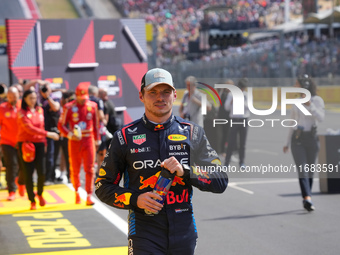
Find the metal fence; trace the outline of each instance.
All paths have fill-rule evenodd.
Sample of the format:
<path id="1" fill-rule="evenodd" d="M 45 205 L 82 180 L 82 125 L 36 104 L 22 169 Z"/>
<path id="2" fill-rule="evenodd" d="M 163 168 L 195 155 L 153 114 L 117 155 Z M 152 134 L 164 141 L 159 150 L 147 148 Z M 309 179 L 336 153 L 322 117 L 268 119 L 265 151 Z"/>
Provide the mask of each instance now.
<path id="1" fill-rule="evenodd" d="M 313 77 L 318 86 L 327 85 L 340 85 L 340 45 L 338 39 L 316 41 L 312 41 L 304 43 L 290 41 L 293 39 L 286 38 L 282 47 L 277 40 L 263 45 L 247 46 L 245 50 L 239 51 L 236 49 L 229 49 L 223 52 L 224 56 L 213 59 L 208 56 L 208 60 L 183 61 L 169 65 L 161 66 L 172 74 L 177 88 L 185 88 L 184 80 L 187 76 L 192 75 L 200 79 L 211 80 L 221 82 L 231 78 L 235 83 L 239 78 L 246 77 L 250 78 L 251 86 L 271 87 L 276 86 L 292 86 L 295 82 L 297 76 L 307 73 Z"/>

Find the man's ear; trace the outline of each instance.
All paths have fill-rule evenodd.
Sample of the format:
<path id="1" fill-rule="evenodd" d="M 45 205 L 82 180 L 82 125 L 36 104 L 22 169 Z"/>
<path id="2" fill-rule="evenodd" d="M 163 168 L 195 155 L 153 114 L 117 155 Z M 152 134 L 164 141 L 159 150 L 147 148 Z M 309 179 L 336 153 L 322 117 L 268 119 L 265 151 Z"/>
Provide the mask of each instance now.
<path id="1" fill-rule="evenodd" d="M 139 97 L 140 101 L 144 103 L 144 97 L 142 93 L 143 92 L 139 92 Z"/>
<path id="2" fill-rule="evenodd" d="M 174 92 L 174 102 L 177 98 L 177 93 L 175 89 Z"/>

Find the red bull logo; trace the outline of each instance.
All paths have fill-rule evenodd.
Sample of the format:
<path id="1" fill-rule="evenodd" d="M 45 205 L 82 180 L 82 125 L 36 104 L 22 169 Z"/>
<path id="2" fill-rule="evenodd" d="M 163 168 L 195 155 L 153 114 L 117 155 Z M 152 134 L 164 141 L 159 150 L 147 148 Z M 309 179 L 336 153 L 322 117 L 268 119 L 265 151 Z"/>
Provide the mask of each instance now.
<path id="1" fill-rule="evenodd" d="M 148 187 L 153 188 L 154 188 L 155 185 L 159 176 L 160 172 L 160 171 L 158 172 L 154 175 L 153 175 L 150 177 L 144 180 L 144 177 L 140 176 L 140 183 L 143 185 L 138 188 L 141 190 Z"/>
<path id="2" fill-rule="evenodd" d="M 204 169 L 198 166 L 197 165 L 194 169 L 193 173 L 194 171 L 194 175 L 195 174 L 199 176 L 201 176 L 205 178 L 210 179 L 210 177 L 208 173 L 208 170 L 206 169 Z"/>
<path id="3" fill-rule="evenodd" d="M 175 175 L 173 182 L 172 181 L 172 186 L 176 186 L 176 184 L 183 185 L 184 187 L 185 183 L 183 182 L 183 178 L 176 176 Z"/>
<path id="4" fill-rule="evenodd" d="M 124 193 L 122 194 L 117 196 L 117 194 L 115 194 L 115 197 L 116 199 L 114 203 L 122 203 L 126 205 L 129 205 L 130 203 L 130 198 L 132 194 L 130 193 Z"/>
<path id="5" fill-rule="evenodd" d="M 167 194 L 167 192 L 160 190 L 159 190 L 155 193 L 163 197 L 164 195 L 164 198 Z"/>
<path id="6" fill-rule="evenodd" d="M 176 194 L 172 191 L 168 191 L 170 192 L 167 194 L 167 204 L 181 203 L 188 202 L 189 200 L 189 194 L 188 189 L 184 189 L 182 193 L 183 194 Z"/>
<path id="7" fill-rule="evenodd" d="M 154 188 L 159 176 L 160 172 L 160 171 L 154 175 L 144 180 L 144 177 L 140 176 L 140 183 L 143 185 L 138 188 L 141 190 L 148 187 L 153 188 Z M 176 186 L 178 184 L 184 186 L 185 184 L 185 183 L 181 177 L 175 176 L 173 182 L 172 181 L 172 186 Z"/>
<path id="8" fill-rule="evenodd" d="M 155 131 L 164 129 L 164 126 L 161 124 L 157 124 L 159 125 L 156 125 L 154 129 Z"/>

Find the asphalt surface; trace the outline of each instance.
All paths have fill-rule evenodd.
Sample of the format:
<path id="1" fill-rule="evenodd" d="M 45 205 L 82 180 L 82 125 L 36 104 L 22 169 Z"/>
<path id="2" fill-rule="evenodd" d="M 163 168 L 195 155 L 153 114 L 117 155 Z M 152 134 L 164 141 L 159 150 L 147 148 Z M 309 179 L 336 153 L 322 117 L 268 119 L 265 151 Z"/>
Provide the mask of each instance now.
<path id="1" fill-rule="evenodd" d="M 340 194 L 329 194 L 320 192 L 319 179 L 316 173 L 313 188 L 313 201 L 317 210 L 309 214 L 303 208 L 297 173 L 277 173 L 273 175 L 237 175 L 236 179 L 231 172 L 229 188 L 222 194 L 218 195 L 194 189 L 193 203 L 199 238 L 196 253 L 197 255 L 216 254 L 232 254 L 239 255 L 250 254 L 255 255 L 272 254 L 293 255 L 310 254 L 314 255 L 323 254 L 338 254 L 340 247 L 338 240 L 340 232 L 339 214 L 340 208 Z M 283 154 L 282 149 L 285 143 L 288 132 L 286 128 L 279 126 L 272 128 L 266 125 L 262 128 L 249 128 L 246 153 L 246 165 L 250 166 L 254 165 L 269 164 L 273 166 L 290 166 L 293 162 L 291 153 Z M 335 106 L 331 110 L 327 110 L 324 122 L 319 125 L 319 134 L 326 134 L 327 128 L 340 129 L 339 121 L 340 108 Z M 126 212 L 119 210 L 114 211 L 123 218 L 126 218 Z M 283 119 L 278 111 L 269 118 Z M 259 118 L 252 115 L 253 120 Z M 237 166 L 237 161 L 231 164 Z M 175 107 L 175 114 L 179 108 Z"/>
<path id="2" fill-rule="evenodd" d="M 4 23 L 6 18 L 13 18 L 11 19 L 20 18 L 25 18 L 25 16 L 21 6 L 18 0 L 9 0 L 11 1 L 5 0 L 0 0 L 0 7 L 1 5 L 0 12 L 0 25 L 4 25 L 6 23 Z"/>
<path id="3" fill-rule="evenodd" d="M 340 246 L 338 240 L 340 232 L 339 216 L 340 204 L 340 194 L 329 194 L 320 192 L 318 175 L 315 176 L 313 191 L 313 201 L 316 207 L 316 211 L 309 213 L 302 208 L 302 201 L 296 173 L 287 174 L 278 173 L 274 176 L 259 175 L 253 176 L 248 173 L 234 177 L 231 172 L 229 186 L 223 194 L 214 194 L 194 189 L 193 203 L 199 238 L 196 251 L 196 255 L 217 254 L 233 254 L 237 255 L 250 254 L 254 255 L 271 254 L 310 254 L 314 255 L 325 254 L 338 254 Z M 117 209 L 104 205 L 97 200 L 95 207 L 86 207 L 84 200 L 82 205 L 74 205 L 74 195 L 69 186 L 61 185 L 45 186 L 45 192 L 48 203 L 45 208 L 38 207 L 38 211 L 32 212 L 28 210 L 29 202 L 26 198 L 17 198 L 15 202 L 9 202 L 5 200 L 7 194 L 5 190 L 0 192 L 0 254 L 52 254 L 56 255 L 75 254 L 127 254 L 127 211 Z M 261 128 L 250 128 L 247 141 L 246 162 L 248 166 L 263 164 L 282 165 L 292 165 L 292 154 L 282 154 L 282 148 L 286 140 L 287 130 L 282 127 L 273 128 L 265 126 Z M 59 247 L 53 242 L 49 248 L 47 240 L 29 235 L 35 235 L 25 222 L 33 219 L 44 221 L 34 228 L 46 223 L 41 216 L 50 217 L 49 221 L 60 220 L 69 224 L 69 228 L 81 235 L 71 248 L 64 243 L 58 243 Z M 335 107 L 331 111 L 327 111 L 325 120 L 319 127 L 319 133 L 324 133 L 329 128 L 338 129 L 339 108 Z M 281 118 L 278 111 L 272 118 Z M 43 230 L 46 235 L 50 232 L 45 226 Z M 178 111 L 178 106 L 174 106 L 174 113 Z M 33 238 L 38 239 L 37 243 L 32 242 Z M 237 167 L 237 162 L 231 163 Z M 59 218 L 54 215 L 60 213 Z"/>
<path id="4" fill-rule="evenodd" d="M 255 255 L 271 254 L 280 255 L 300 255 L 339 254 L 340 246 L 339 242 L 340 226 L 339 220 L 340 202 L 340 194 L 329 194 L 320 192 L 319 179 L 316 173 L 313 188 L 313 201 L 317 210 L 309 214 L 302 207 L 302 201 L 296 172 L 271 174 L 229 173 L 230 183 L 225 193 L 218 195 L 194 190 L 193 203 L 199 238 L 196 253 L 198 255 L 216 254 Z M 93 208 L 83 205 L 74 205 L 73 191 L 66 185 L 45 186 L 45 192 L 48 203 L 45 208 L 39 208 L 33 213 L 28 210 L 29 204 L 27 198 L 17 198 L 15 202 L 6 202 L 7 193 L 4 189 L 0 192 L 0 255 L 19 254 L 51 254 L 55 255 L 76 254 L 127 254 L 126 222 L 127 211 L 111 208 L 98 201 Z M 290 166 L 293 162 L 291 154 L 282 154 L 282 148 L 285 143 L 288 131 L 279 124 L 272 128 L 269 124 L 261 128 L 249 128 L 246 155 L 246 166 L 270 165 L 275 166 Z M 4 23 L 4 18 L 23 18 L 24 15 L 17 0 L 0 0 L 0 25 Z M 319 134 L 325 134 L 327 128 L 340 129 L 339 121 L 340 107 L 335 106 L 327 111 L 325 120 L 319 127 Z M 8 84 L 7 57 L 0 55 L 0 81 Z M 64 229 L 70 237 L 62 241 L 56 241 L 47 235 Z M 271 118 L 283 119 L 277 111 Z M 54 220 L 60 228 L 49 228 Z M 35 220 L 35 225 L 29 225 L 28 221 Z M 178 105 L 173 109 L 177 113 Z M 231 162 L 237 168 L 237 162 Z"/>

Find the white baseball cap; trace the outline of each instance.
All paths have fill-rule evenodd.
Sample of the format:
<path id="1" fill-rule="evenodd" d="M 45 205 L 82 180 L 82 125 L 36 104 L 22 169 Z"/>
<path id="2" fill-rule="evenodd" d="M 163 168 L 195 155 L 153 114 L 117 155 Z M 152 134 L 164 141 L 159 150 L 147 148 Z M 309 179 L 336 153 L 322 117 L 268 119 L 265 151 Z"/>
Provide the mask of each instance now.
<path id="1" fill-rule="evenodd" d="M 174 89 L 175 89 L 173 84 L 172 75 L 167 71 L 163 69 L 159 68 L 155 68 L 150 70 L 143 76 L 141 83 L 141 91 L 142 91 L 144 87 L 147 90 L 149 90 L 156 86 L 160 84 L 164 84 L 168 85 Z"/>

